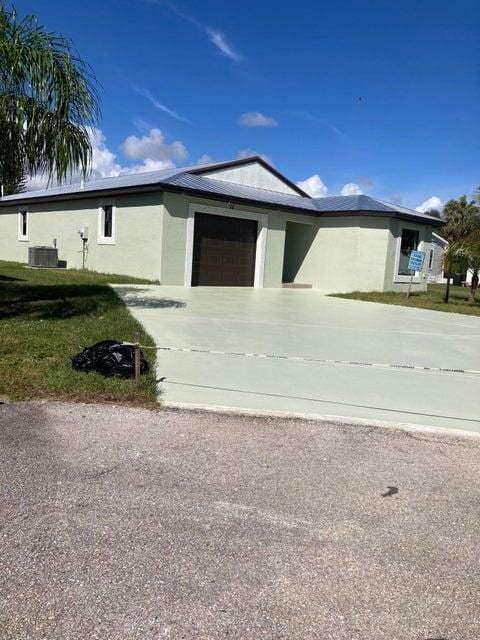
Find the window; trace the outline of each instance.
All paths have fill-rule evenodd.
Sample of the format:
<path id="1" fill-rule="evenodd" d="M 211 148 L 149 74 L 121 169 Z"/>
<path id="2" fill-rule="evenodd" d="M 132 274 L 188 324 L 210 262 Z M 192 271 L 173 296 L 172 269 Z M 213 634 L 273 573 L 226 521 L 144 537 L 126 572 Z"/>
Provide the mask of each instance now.
<path id="1" fill-rule="evenodd" d="M 410 255 L 413 250 L 417 250 L 419 243 L 419 231 L 411 229 L 405 228 L 402 231 L 398 269 L 398 275 L 405 276 L 411 275 L 411 272 L 408 268 L 408 266 Z"/>
<path id="2" fill-rule="evenodd" d="M 28 241 L 28 209 L 21 209 L 18 213 L 19 218 L 18 221 L 18 240 Z"/>
<path id="3" fill-rule="evenodd" d="M 429 270 L 431 270 L 433 265 L 434 253 L 434 247 L 432 246 L 430 251 L 429 266 Z"/>
<path id="4" fill-rule="evenodd" d="M 98 244 L 115 244 L 115 215 L 116 207 L 114 201 L 109 200 L 100 202 L 98 211 L 99 215 L 98 226 Z"/>
<path id="5" fill-rule="evenodd" d="M 113 205 L 105 205 L 103 208 L 104 215 L 103 216 L 103 225 L 104 229 L 103 234 L 104 238 L 111 238 L 113 234 L 112 235 L 113 227 Z"/>

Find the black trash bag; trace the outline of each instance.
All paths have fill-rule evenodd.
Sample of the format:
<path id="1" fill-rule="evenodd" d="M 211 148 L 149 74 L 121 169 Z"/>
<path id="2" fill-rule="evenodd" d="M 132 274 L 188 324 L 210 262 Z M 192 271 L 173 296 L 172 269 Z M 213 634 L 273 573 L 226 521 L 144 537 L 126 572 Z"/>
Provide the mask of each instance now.
<path id="1" fill-rule="evenodd" d="M 75 370 L 86 372 L 92 371 L 96 371 L 107 377 L 129 378 L 135 376 L 135 351 L 134 346 L 125 344 L 119 341 L 111 340 L 105 340 L 85 348 L 82 352 L 71 358 L 72 366 Z M 149 370 L 148 364 L 144 358 L 143 352 L 140 349 L 140 372 L 143 374 Z"/>

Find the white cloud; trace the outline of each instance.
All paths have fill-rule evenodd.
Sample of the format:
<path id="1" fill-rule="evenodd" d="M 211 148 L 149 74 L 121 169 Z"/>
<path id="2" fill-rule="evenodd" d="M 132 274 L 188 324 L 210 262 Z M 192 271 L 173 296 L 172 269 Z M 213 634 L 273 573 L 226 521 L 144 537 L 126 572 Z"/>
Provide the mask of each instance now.
<path id="1" fill-rule="evenodd" d="M 327 195 L 328 189 L 318 174 L 315 174 L 303 181 L 296 182 L 298 187 L 299 187 L 308 194 L 313 197 L 322 197 Z"/>
<path id="2" fill-rule="evenodd" d="M 116 156 L 106 145 L 106 138 L 100 129 L 92 127 L 89 132 L 90 141 L 92 146 L 92 161 L 91 165 L 92 173 L 92 178 L 110 177 L 120 175 L 122 168 L 116 161 Z"/>
<path id="3" fill-rule="evenodd" d="M 110 150 L 106 144 L 106 137 L 99 128 L 90 128 L 89 133 L 92 149 L 92 157 L 90 179 L 95 179 L 107 177 L 113 177 L 124 174 L 138 173 L 165 169 L 176 166 L 176 162 L 184 162 L 188 157 L 188 153 L 183 143 L 178 141 L 167 143 L 163 134 L 159 129 L 150 129 L 149 134 L 141 137 L 132 135 L 127 137 L 121 145 L 121 149 L 126 157 L 133 160 L 141 160 L 141 163 L 126 165 L 120 164 L 116 154 Z M 45 189 L 48 181 L 45 175 L 40 174 L 29 179 L 26 186 L 27 190 Z M 77 183 L 83 178 L 78 170 L 69 178 L 68 182 Z M 56 180 L 52 180 L 49 186 L 56 186 Z"/>
<path id="4" fill-rule="evenodd" d="M 361 195 L 362 193 L 361 189 L 360 189 L 359 185 L 358 185 L 354 183 L 349 183 L 345 185 L 344 186 L 341 191 L 341 195 L 346 196 L 357 195 Z"/>
<path id="5" fill-rule="evenodd" d="M 207 154 L 203 154 L 197 161 L 196 165 L 205 165 L 210 164 L 214 162 L 212 157 Z"/>
<path id="6" fill-rule="evenodd" d="M 240 117 L 238 124 L 248 127 L 274 127 L 278 126 L 278 123 L 273 117 L 267 116 L 259 112 L 244 112 Z"/>
<path id="7" fill-rule="evenodd" d="M 243 56 L 232 47 L 227 41 L 225 35 L 218 31 L 210 27 L 206 26 L 205 30 L 208 35 L 210 40 L 220 52 L 224 56 L 234 61 L 238 62 L 242 60 Z"/>
<path id="8" fill-rule="evenodd" d="M 273 167 L 276 167 L 271 157 L 265 154 L 259 153 L 251 148 L 246 148 L 239 151 L 236 156 L 238 159 L 242 159 L 247 158 L 251 156 L 258 156 L 262 158 L 262 159 Z"/>
<path id="9" fill-rule="evenodd" d="M 182 116 L 159 101 L 154 97 L 148 89 L 141 87 L 133 86 L 132 89 L 147 99 L 156 109 L 160 110 L 176 120 L 182 121 L 188 123 L 192 122 L 186 118 Z"/>
<path id="10" fill-rule="evenodd" d="M 167 143 L 163 134 L 159 129 L 155 128 L 150 130 L 149 134 L 141 137 L 133 135 L 128 136 L 122 144 L 121 148 L 125 156 L 130 159 L 136 159 L 154 161 L 163 165 L 162 168 L 168 168 L 174 166 L 174 162 L 184 162 L 188 157 L 188 153 L 183 143 L 178 141 Z"/>
<path id="11" fill-rule="evenodd" d="M 416 207 L 416 211 L 424 213 L 432 209 L 436 209 L 440 211 L 443 209 L 444 204 L 440 198 L 436 196 L 432 196 L 426 200 L 420 205 Z"/>

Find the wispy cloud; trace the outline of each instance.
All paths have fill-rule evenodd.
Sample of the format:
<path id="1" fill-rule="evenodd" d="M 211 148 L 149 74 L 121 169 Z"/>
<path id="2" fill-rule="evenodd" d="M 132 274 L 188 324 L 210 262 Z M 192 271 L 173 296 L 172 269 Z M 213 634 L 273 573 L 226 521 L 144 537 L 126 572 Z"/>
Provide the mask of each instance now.
<path id="1" fill-rule="evenodd" d="M 306 110 L 294 110 L 287 112 L 308 122 L 328 128 L 340 137 L 344 138 L 348 138 L 347 134 L 341 130 L 332 123 L 322 118 L 316 116 L 310 112 Z"/>
<path id="2" fill-rule="evenodd" d="M 133 86 L 132 85 L 132 89 L 144 97 L 156 108 L 160 110 L 176 120 L 184 122 L 191 124 L 191 121 L 185 117 L 182 116 L 175 111 L 171 109 L 156 99 L 149 90 L 143 87 Z"/>
<path id="3" fill-rule="evenodd" d="M 208 36 L 209 41 L 215 46 L 219 53 L 233 61 L 238 62 L 243 60 L 244 56 L 237 51 L 228 41 L 224 33 L 202 22 L 190 14 L 184 12 L 174 3 L 167 0 L 143 0 L 148 3 L 163 7 L 178 17 L 194 26 Z"/>
<path id="4" fill-rule="evenodd" d="M 259 112 L 244 112 L 240 117 L 238 123 L 243 126 L 250 127 L 274 127 L 278 126 L 278 123 L 273 117 L 267 116 Z"/>
<path id="5" fill-rule="evenodd" d="M 205 30 L 208 35 L 211 42 L 215 45 L 222 55 L 234 61 L 239 62 L 243 59 L 243 56 L 240 54 L 228 43 L 224 34 L 210 27 L 206 27 Z"/>

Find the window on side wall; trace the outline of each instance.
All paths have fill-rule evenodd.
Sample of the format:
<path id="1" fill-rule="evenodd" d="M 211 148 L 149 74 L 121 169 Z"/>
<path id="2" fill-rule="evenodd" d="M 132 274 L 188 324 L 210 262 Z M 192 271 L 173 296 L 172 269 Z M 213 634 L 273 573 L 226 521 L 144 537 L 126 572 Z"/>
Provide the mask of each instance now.
<path id="1" fill-rule="evenodd" d="M 411 229 L 405 228 L 402 231 L 398 269 L 398 275 L 405 276 L 411 275 L 411 271 L 408 269 L 408 265 L 411 252 L 418 249 L 419 243 L 419 231 Z"/>
<path id="2" fill-rule="evenodd" d="M 24 241 L 28 241 L 28 221 L 29 223 L 28 216 L 29 216 L 28 209 L 20 209 L 18 213 L 18 239 Z"/>
<path id="3" fill-rule="evenodd" d="M 114 203 L 109 201 L 110 202 L 102 202 L 99 207 L 99 219 L 98 242 L 101 244 L 115 244 L 115 210 L 116 208 Z"/>

